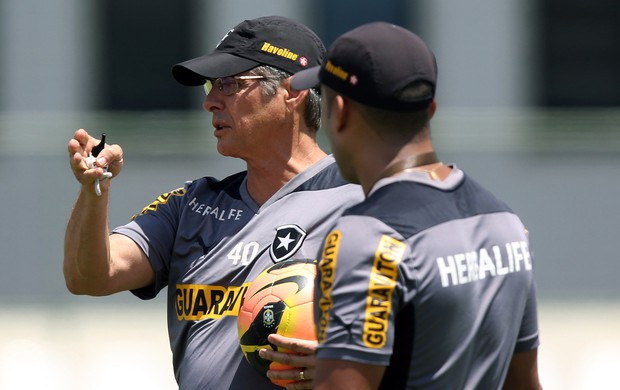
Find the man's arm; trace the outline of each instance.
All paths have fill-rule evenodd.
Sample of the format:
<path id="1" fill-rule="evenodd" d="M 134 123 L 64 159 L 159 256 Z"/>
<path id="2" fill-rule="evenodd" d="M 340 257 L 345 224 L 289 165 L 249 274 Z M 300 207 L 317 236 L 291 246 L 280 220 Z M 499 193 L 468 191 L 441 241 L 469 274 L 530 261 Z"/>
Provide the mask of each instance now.
<path id="1" fill-rule="evenodd" d="M 386 366 L 370 365 L 341 360 L 317 359 L 316 366 L 316 377 L 314 383 L 314 390 L 376 390 L 380 385 Z"/>
<path id="2" fill-rule="evenodd" d="M 537 348 L 530 351 L 515 353 L 512 358 L 503 388 L 505 390 L 519 389 L 520 390 L 537 390 L 542 389 L 539 379 L 537 364 Z"/>
<path id="3" fill-rule="evenodd" d="M 146 257 L 137 244 L 127 237 L 120 235 L 109 235 L 108 211 L 110 179 L 100 181 L 101 195 L 95 193 L 95 180 L 103 177 L 103 167 L 106 165 L 115 178 L 122 168 L 122 149 L 117 145 L 108 146 L 99 154 L 96 168 L 88 168 L 85 159 L 98 140 L 91 138 L 85 130 L 78 130 L 68 146 L 71 167 L 76 178 L 81 184 L 80 192 L 69 219 L 65 235 L 63 271 L 67 287 L 73 294 L 107 295 L 122 291 L 146 286 L 154 281 L 154 273 Z"/>
<path id="4" fill-rule="evenodd" d="M 385 370 L 384 366 L 369 365 L 339 360 L 329 360 L 317 359 L 316 364 L 316 374 L 314 385 L 314 390 L 373 390 L 378 388 Z M 525 352 L 515 353 L 512 358 L 506 380 L 503 389 L 508 390 L 516 389 L 523 390 L 538 390 L 542 389 L 539 381 L 537 363 L 537 349 Z"/>
<path id="5" fill-rule="evenodd" d="M 315 352 L 317 342 L 314 340 L 306 340 L 287 337 L 275 333 L 268 336 L 268 342 L 278 347 L 278 351 L 263 349 L 259 350 L 259 356 L 264 359 L 280 363 L 286 366 L 292 366 L 292 369 L 284 370 L 267 370 L 267 376 L 272 380 L 276 379 L 283 380 L 291 380 L 296 381 L 285 386 L 287 390 L 305 390 L 312 389 L 316 361 Z"/>
<path id="6" fill-rule="evenodd" d="M 268 338 L 269 342 L 281 348 L 292 351 L 292 353 L 281 352 L 265 349 L 259 350 L 259 355 L 264 359 L 275 361 L 287 366 L 296 367 L 289 370 L 270 370 L 266 373 L 270 379 L 296 380 L 286 386 L 286 390 L 303 390 L 307 389 L 332 390 L 364 390 L 377 389 L 380 383 L 385 370 L 385 366 L 368 365 L 339 360 L 318 360 L 315 355 L 317 342 L 290 338 L 276 334 L 272 334 Z M 304 379 L 300 380 L 300 371 L 303 371 Z"/>

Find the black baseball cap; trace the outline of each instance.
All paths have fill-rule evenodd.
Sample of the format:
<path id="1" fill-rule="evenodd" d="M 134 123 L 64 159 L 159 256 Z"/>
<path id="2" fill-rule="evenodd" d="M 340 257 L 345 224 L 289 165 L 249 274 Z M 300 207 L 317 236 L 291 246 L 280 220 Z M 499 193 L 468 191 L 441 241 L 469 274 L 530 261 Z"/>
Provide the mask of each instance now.
<path id="1" fill-rule="evenodd" d="M 328 50 L 323 64 L 300 72 L 292 77 L 291 85 L 294 89 L 301 90 L 315 87 L 321 83 L 341 94 L 362 104 L 383 109 L 397 111 L 407 111 L 427 107 L 434 97 L 437 79 L 437 68 L 435 56 L 421 38 L 407 29 L 385 22 L 373 22 L 356 28 L 337 38 Z M 401 93 L 402 89 L 415 81 L 424 81 L 431 85 L 431 91 L 427 96 L 412 98 Z"/>
<path id="2" fill-rule="evenodd" d="M 245 20 L 229 31 L 218 44 L 212 53 L 174 65 L 172 69 L 173 76 L 179 83 L 190 86 L 202 85 L 207 78 L 215 78 L 235 75 L 246 71 L 260 65 L 269 65 L 292 74 L 310 67 L 320 65 L 325 53 L 325 48 L 322 42 L 315 33 L 303 24 L 282 16 L 268 16 L 249 20 Z"/>

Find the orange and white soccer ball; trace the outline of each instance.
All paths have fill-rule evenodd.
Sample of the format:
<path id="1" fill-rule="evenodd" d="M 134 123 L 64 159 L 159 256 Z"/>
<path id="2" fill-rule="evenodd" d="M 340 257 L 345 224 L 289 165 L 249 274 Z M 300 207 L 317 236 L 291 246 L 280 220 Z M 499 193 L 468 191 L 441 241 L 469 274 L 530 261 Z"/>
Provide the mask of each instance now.
<path id="1" fill-rule="evenodd" d="M 265 376 L 267 370 L 283 370 L 292 368 L 282 364 L 262 359 L 257 353 L 261 349 L 279 350 L 277 346 L 269 344 L 267 338 L 269 334 L 275 333 L 288 337 L 310 340 L 316 340 L 316 335 L 313 317 L 314 282 L 316 275 L 316 261 L 305 259 L 283 261 L 275 264 L 259 274 L 249 287 L 244 296 L 244 300 L 238 315 L 238 335 L 241 348 L 249 364 Z M 272 382 L 283 387 L 292 380 L 273 380 Z"/>

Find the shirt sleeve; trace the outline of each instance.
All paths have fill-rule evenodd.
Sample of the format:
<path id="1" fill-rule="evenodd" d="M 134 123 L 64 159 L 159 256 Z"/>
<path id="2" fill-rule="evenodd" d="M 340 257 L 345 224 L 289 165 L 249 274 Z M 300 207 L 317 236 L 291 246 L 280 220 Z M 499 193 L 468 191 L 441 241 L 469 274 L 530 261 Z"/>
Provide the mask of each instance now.
<path id="1" fill-rule="evenodd" d="M 149 205 L 143 209 L 141 213 L 133 217 L 132 221 L 113 230 L 112 234 L 122 234 L 132 239 L 146 255 L 155 273 L 155 282 L 149 286 L 130 291 L 141 299 L 152 299 L 158 294 L 160 290 L 167 286 L 172 253 L 180 217 L 180 205 L 185 189 L 179 189 L 162 195 Z"/>
<path id="2" fill-rule="evenodd" d="M 320 343 L 317 349 L 317 357 L 324 359 L 340 359 L 375 365 L 388 365 L 393 351 L 395 313 L 398 313 L 398 263 L 403 256 L 405 244 L 384 233 L 385 225 L 372 218 L 366 217 L 346 217 L 341 219 L 326 239 L 321 260 L 319 264 L 317 315 L 317 327 Z"/>

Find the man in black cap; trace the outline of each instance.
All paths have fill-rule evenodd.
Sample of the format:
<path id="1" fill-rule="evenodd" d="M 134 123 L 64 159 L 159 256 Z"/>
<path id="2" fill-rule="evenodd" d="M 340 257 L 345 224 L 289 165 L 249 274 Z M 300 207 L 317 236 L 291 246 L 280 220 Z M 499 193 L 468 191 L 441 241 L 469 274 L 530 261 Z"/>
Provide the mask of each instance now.
<path id="1" fill-rule="evenodd" d="M 70 164 L 81 188 L 67 227 L 65 243 L 64 272 L 68 289 L 75 294 L 106 295 L 128 290 L 142 299 L 151 299 L 167 286 L 168 324 L 175 376 L 181 389 L 269 389 L 278 388 L 262 373 L 254 370 L 245 360 L 239 345 L 236 316 L 249 283 L 269 265 L 292 258 L 314 258 L 329 227 L 343 208 L 363 198 L 360 188 L 344 182 L 332 157 L 325 154 L 317 144 L 316 133 L 320 124 L 320 106 L 318 94 L 315 90 L 301 91 L 290 89 L 290 76 L 297 71 L 320 64 L 325 50 L 318 37 L 304 25 L 283 17 L 269 16 L 242 22 L 227 33 L 212 53 L 175 65 L 172 71 L 175 78 L 184 85 L 204 87 L 206 96 L 202 107 L 211 113 L 218 150 L 222 155 L 244 159 L 248 169 L 221 180 L 210 177 L 199 178 L 161 196 L 125 225 L 118 227 L 109 235 L 107 213 L 111 180 L 103 180 L 111 175 L 116 178 L 123 165 L 123 153 L 119 145 L 107 145 L 97 154 L 95 166 L 88 158 L 98 142 L 84 130 L 78 130 L 69 144 Z M 295 381 L 296 388 L 311 388 L 315 342 L 273 336 L 270 340 L 272 348 L 283 347 L 297 354 L 272 351 L 271 360 L 292 365 L 293 369 L 267 372 L 270 378 Z"/>
<path id="2" fill-rule="evenodd" d="M 376 22 L 359 27 L 339 37 L 328 50 L 323 64 L 299 73 L 292 77 L 292 88 L 302 89 L 321 85 L 324 125 L 341 173 L 350 182 L 361 184 L 366 197 L 365 201 L 345 211 L 324 241 L 315 291 L 315 315 L 318 337 L 315 389 L 496 389 L 501 388 L 538 389 L 537 359 L 538 335 L 536 297 L 527 230 L 511 209 L 455 166 L 443 164 L 435 153 L 430 134 L 430 121 L 436 109 L 435 95 L 437 68 L 434 55 L 420 37 L 405 29 L 388 23 Z"/>

